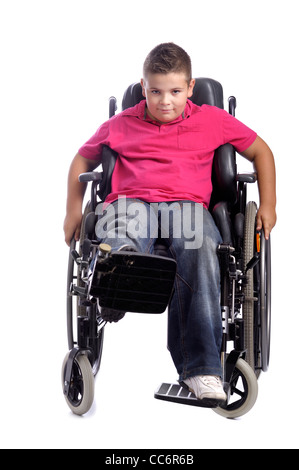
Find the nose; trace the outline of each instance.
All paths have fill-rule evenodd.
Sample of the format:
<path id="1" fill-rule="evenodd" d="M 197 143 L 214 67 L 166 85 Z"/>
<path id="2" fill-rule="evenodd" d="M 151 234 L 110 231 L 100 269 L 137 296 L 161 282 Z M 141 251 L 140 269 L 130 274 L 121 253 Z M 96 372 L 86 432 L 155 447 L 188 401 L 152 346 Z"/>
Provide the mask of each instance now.
<path id="1" fill-rule="evenodd" d="M 162 93 L 160 99 L 160 103 L 165 106 L 166 105 L 170 104 L 170 97 L 168 93 Z"/>

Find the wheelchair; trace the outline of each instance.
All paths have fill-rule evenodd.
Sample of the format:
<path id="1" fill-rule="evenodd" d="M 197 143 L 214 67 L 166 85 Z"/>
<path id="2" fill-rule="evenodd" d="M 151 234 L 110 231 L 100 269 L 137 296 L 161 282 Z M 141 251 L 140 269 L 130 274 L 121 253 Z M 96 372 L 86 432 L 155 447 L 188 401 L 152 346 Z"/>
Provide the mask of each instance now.
<path id="1" fill-rule="evenodd" d="M 111 190 L 111 179 L 117 155 L 109 147 L 104 147 L 102 158 L 102 171 L 81 174 L 79 180 L 84 183 L 90 182 L 91 197 L 84 210 L 79 243 L 72 240 L 69 253 L 67 280 L 67 323 L 68 351 L 62 365 L 62 387 L 67 404 L 74 414 L 83 415 L 91 408 L 94 398 L 95 378 L 100 368 L 105 329 L 108 323 L 120 319 L 104 316 L 101 312 L 104 306 L 108 310 L 147 313 L 162 313 L 166 310 L 172 295 L 177 263 L 166 255 L 162 239 L 157 241 L 153 255 L 124 251 L 111 253 L 108 245 L 99 243 L 95 235 L 97 206 L 103 202 Z M 256 402 L 258 391 L 258 379 L 261 373 L 267 371 L 269 365 L 271 318 L 271 263 L 270 238 L 266 240 L 263 231 L 256 231 L 257 204 L 253 201 L 247 202 L 247 185 L 256 183 L 257 177 L 255 173 L 237 174 L 235 150 L 229 143 L 215 150 L 212 173 L 213 191 L 209 209 L 222 236 L 222 242 L 218 247 L 221 278 L 222 343 L 221 354 L 224 388 L 227 394 L 227 401 L 212 407 L 213 411 L 226 418 L 237 418 L 249 412 Z M 207 104 L 223 108 L 223 91 L 221 83 L 209 78 L 197 78 L 191 100 L 199 105 Z M 195 406 L 204 406 L 193 394 L 181 384 L 162 383 L 153 395 L 157 399 Z M 143 99 L 140 83 L 134 83 L 126 90 L 122 102 L 122 110 L 133 106 Z M 109 101 L 109 118 L 115 114 L 117 107 L 116 99 L 112 96 Z M 228 112 L 235 116 L 236 100 L 232 95 L 228 100 Z"/>

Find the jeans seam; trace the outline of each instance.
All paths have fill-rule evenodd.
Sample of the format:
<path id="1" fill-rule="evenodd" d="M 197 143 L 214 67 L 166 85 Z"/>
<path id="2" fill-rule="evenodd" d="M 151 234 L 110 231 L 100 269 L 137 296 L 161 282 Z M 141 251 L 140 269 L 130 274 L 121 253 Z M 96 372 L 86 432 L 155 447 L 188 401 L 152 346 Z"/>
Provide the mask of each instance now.
<path id="1" fill-rule="evenodd" d="M 183 374 L 185 374 L 185 370 L 188 368 L 189 356 L 185 346 L 185 338 L 186 334 L 185 323 L 184 318 L 185 320 L 185 316 L 181 299 L 179 284 L 178 280 L 179 280 L 180 276 L 177 275 L 176 277 L 177 293 L 180 315 L 181 333 L 180 338 L 181 352 L 183 360 L 183 364 L 182 371 L 183 369 Z"/>
<path id="2" fill-rule="evenodd" d="M 191 291 L 193 294 L 194 290 L 193 289 L 187 281 L 182 277 L 180 273 L 177 273 L 177 275 L 181 280 Z M 172 248 L 170 244 L 169 249 L 169 251 L 172 257 L 176 260 L 176 256 L 175 252 Z"/>

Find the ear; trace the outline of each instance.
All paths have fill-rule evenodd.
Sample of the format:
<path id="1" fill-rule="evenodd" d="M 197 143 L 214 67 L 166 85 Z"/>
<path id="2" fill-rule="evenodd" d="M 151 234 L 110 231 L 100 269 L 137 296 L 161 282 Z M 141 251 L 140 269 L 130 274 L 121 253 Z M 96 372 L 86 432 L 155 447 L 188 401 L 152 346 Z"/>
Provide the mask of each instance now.
<path id="1" fill-rule="evenodd" d="M 188 93 L 187 97 L 190 98 L 192 96 L 194 87 L 195 85 L 195 79 L 191 79 L 190 82 L 188 89 Z"/>
<path id="2" fill-rule="evenodd" d="M 140 81 L 142 88 L 142 94 L 145 98 L 146 97 L 145 90 L 145 82 L 143 78 L 142 77 Z"/>

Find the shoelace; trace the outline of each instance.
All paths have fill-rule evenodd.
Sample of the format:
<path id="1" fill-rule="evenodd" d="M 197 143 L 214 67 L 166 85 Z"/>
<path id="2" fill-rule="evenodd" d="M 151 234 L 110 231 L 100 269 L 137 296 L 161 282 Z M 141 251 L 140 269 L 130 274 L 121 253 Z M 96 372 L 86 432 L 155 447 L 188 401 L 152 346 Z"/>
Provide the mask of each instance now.
<path id="1" fill-rule="evenodd" d="M 219 386 L 220 384 L 220 382 L 219 377 L 213 376 L 202 376 L 201 378 L 203 382 L 207 385 L 215 385 Z"/>

